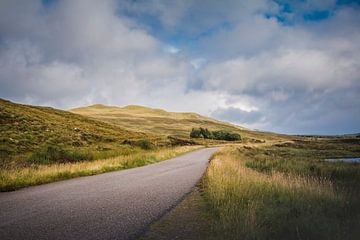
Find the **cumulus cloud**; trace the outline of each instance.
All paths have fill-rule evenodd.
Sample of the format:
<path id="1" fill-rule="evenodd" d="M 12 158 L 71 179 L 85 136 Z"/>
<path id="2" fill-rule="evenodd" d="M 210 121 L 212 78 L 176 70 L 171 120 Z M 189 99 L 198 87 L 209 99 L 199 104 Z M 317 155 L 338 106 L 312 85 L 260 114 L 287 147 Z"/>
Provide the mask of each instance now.
<path id="1" fill-rule="evenodd" d="M 50 103 L 57 106 L 66 107 L 89 101 L 121 102 L 141 94 L 145 94 L 153 88 L 183 76 L 186 71 L 187 63 L 162 51 L 163 43 L 141 29 L 133 22 L 116 14 L 116 1 L 58 1 L 49 10 L 39 1 L 27 1 L 24 5 L 16 1 L 1 1 L 2 13 L 0 19 L 0 30 L 2 34 L 0 56 L 0 66 L 1 96 L 17 100 L 30 99 L 34 103 Z"/>
<path id="2" fill-rule="evenodd" d="M 339 133 L 360 131 L 360 7 L 356 4 L 339 4 L 335 1 L 281 1 L 262 0 L 250 1 L 205 1 L 195 0 L 171 2 L 158 0 L 141 1 L 93 0 L 72 0 L 56 1 L 46 4 L 39 0 L 24 1 L 12 0 L 2 0 L 0 4 L 0 97 L 22 102 L 66 108 L 95 103 L 105 103 L 115 105 L 140 104 L 177 111 L 194 111 L 253 128 L 291 133 Z"/>
<path id="3" fill-rule="evenodd" d="M 300 91 L 313 91 L 318 90 L 331 91 L 359 85 L 358 77 L 360 72 L 359 58 L 349 58 L 345 56 L 333 54 L 319 50 L 307 49 L 279 49 L 281 50 L 268 52 L 248 58 L 238 58 L 232 59 L 218 63 L 209 64 L 203 71 L 206 87 L 213 89 L 223 88 L 230 92 L 238 93 L 247 92 L 264 93 L 275 90 Z"/>
<path id="4" fill-rule="evenodd" d="M 250 104 L 258 108 L 256 115 L 264 117 L 253 121 L 251 125 L 257 128 L 264 128 L 282 132 L 295 133 L 300 129 L 307 129 L 308 132 L 325 133 L 351 132 L 359 128 L 355 122 L 360 118 L 358 101 L 345 95 L 354 97 L 359 94 L 360 87 L 359 68 L 360 60 L 359 41 L 358 9 L 345 6 L 336 10 L 331 18 L 310 24 L 302 21 L 297 25 L 287 26 L 273 18 L 264 18 L 258 15 L 251 19 L 251 24 L 243 21 L 230 31 L 226 30 L 202 40 L 201 44 L 207 54 L 213 59 L 203 69 L 197 85 L 204 89 L 223 91 L 230 95 L 237 96 L 247 96 L 250 100 Z M 220 117 L 235 122 L 246 124 L 246 115 L 240 108 L 220 108 L 213 112 L 213 116 Z M 236 121 L 232 116 L 238 116 Z M 350 114 L 354 119 L 350 120 Z"/>

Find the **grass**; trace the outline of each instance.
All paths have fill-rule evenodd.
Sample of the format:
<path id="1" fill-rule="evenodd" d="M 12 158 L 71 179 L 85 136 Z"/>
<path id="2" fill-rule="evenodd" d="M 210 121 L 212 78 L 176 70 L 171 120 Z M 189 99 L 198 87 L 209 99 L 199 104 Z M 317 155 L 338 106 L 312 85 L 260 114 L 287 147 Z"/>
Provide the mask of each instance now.
<path id="1" fill-rule="evenodd" d="M 125 129 L 79 115 L 64 111 L 46 107 L 38 107 L 12 103 L 12 102 L 0 99 L 0 168 L 28 158 L 32 153 L 50 145 L 68 149 L 74 151 L 97 151 L 102 148 L 115 150 L 114 149 L 122 148 L 122 142 L 127 139 L 137 140 L 142 139 L 148 139 L 155 143 L 159 140 L 156 136 L 139 132 L 130 131 Z"/>
<path id="2" fill-rule="evenodd" d="M 344 156 L 355 156 L 359 151 L 360 145 L 356 142 L 328 139 L 319 141 L 299 141 L 275 146 L 251 147 L 228 147 L 214 155 L 213 159 L 203 180 L 203 196 L 207 204 L 207 211 L 211 216 L 212 233 L 220 239 L 355 239 L 359 236 L 360 204 L 360 192 L 358 186 L 360 179 L 360 164 L 330 163 L 322 161 L 325 157 Z"/>
<path id="3" fill-rule="evenodd" d="M 18 104 L 0 99 L 0 168 L 3 169 L 9 166 L 26 164 L 30 158 L 34 161 L 34 153 L 39 153 L 35 158 L 39 158 L 47 152 L 48 148 L 53 146 L 66 150 L 62 153 L 58 152 L 61 157 L 60 162 L 66 159 L 73 161 L 89 159 L 90 160 L 116 156 L 116 152 L 123 151 L 125 145 L 137 145 L 144 148 L 153 148 L 157 146 L 186 145 L 198 144 L 202 145 L 209 144 L 218 144 L 222 141 L 200 139 L 195 141 L 188 137 L 193 126 L 202 126 L 217 130 L 247 131 L 240 127 L 225 123 L 193 113 L 172 113 L 157 109 L 153 109 L 137 106 L 130 106 L 123 108 L 96 105 L 72 110 L 73 113 L 52 108 Z M 50 162 L 46 158 L 44 162 Z"/>
<path id="4" fill-rule="evenodd" d="M 18 104 L 0 99 L 0 128 L 1 132 L 0 141 L 0 191 L 9 191 L 28 186 L 41 184 L 81 176 L 92 175 L 110 171 L 130 168 L 140 166 L 170 158 L 177 155 L 199 147 L 171 147 L 171 141 L 151 134 L 128 130 L 123 128 L 76 114 L 51 108 Z"/>
<path id="5" fill-rule="evenodd" d="M 43 148 L 37 151 L 33 152 L 33 154 L 26 160 L 31 164 L 48 164 L 57 163 L 76 162 L 88 160 L 93 160 L 93 155 L 89 152 L 69 151 L 59 147 L 50 145 Z"/>
<path id="6" fill-rule="evenodd" d="M 10 169 L 4 169 L 0 170 L 0 191 L 12 191 L 24 187 L 57 181 L 76 177 L 93 175 L 117 170 L 126 169 L 142 166 L 171 158 L 200 148 L 200 146 L 182 146 L 180 147 L 164 148 L 149 150 L 138 149 L 137 151 L 130 154 L 106 159 L 102 159 L 90 161 L 84 161 L 73 163 L 54 163 L 50 165 L 40 165 L 38 164 L 26 167 L 17 167 Z"/>
<path id="7" fill-rule="evenodd" d="M 79 114 L 109 123 L 133 131 L 140 131 L 165 136 L 178 136 L 182 138 L 189 138 L 192 128 L 198 128 L 200 127 L 207 128 L 212 131 L 221 131 L 237 133 L 251 140 L 260 139 L 289 138 L 287 136 L 270 133 L 251 131 L 236 125 L 220 121 L 194 113 L 168 112 L 163 110 L 131 105 L 132 106 L 123 107 L 107 106 L 98 104 L 90 106 L 78 108 L 70 110 L 71 112 Z M 207 140 L 206 143 L 210 143 L 217 142 Z"/>
<path id="8" fill-rule="evenodd" d="M 12 103 L 0 99 L 0 191 L 10 191 L 24 187 L 77 177 L 136 167 L 164 160 L 198 148 L 200 146 L 178 146 L 200 143 L 208 145 L 225 143 L 220 141 L 200 139 L 195 142 L 188 137 L 192 128 L 203 127 L 213 130 L 229 131 L 241 134 L 243 144 L 229 145 L 214 156 L 203 179 L 200 190 L 205 206 L 202 210 L 206 216 L 204 226 L 210 226 L 209 234 L 202 235 L 217 239 L 357 239 L 360 234 L 360 190 L 358 186 L 360 181 L 360 164 L 338 163 L 324 162 L 324 158 L 349 157 L 360 157 L 360 138 L 353 136 L 322 137 L 316 136 L 288 136 L 247 130 L 240 127 L 191 113 L 174 113 L 138 106 L 129 106 L 124 108 L 96 105 L 72 110 L 74 113 L 43 107 L 37 107 Z"/>
<path id="9" fill-rule="evenodd" d="M 360 165 L 355 163 L 349 163 L 345 164 L 340 162 L 336 163 L 329 163 L 323 160 L 328 158 L 349 157 L 360 157 L 360 139 L 343 139 L 332 139 L 312 141 L 297 140 L 292 143 L 278 144 L 271 146 L 261 148 L 247 149 L 242 149 L 242 153 L 246 156 L 245 166 L 264 173 L 269 173 L 273 171 L 281 172 L 287 174 L 294 174 L 304 176 L 309 176 L 321 179 L 328 179 L 338 185 L 342 185 L 348 187 L 352 186 L 360 181 Z"/>
<path id="10" fill-rule="evenodd" d="M 173 209 L 163 216 L 160 220 L 153 223 L 139 239 L 140 240 L 158 240 L 181 239 L 192 240 L 207 239 L 216 240 L 219 238 L 212 238 L 211 231 L 208 230 L 210 227 L 207 214 L 204 213 L 205 203 L 197 186 L 194 191 L 189 194 L 186 198 Z"/>
<path id="11" fill-rule="evenodd" d="M 153 133 L 161 135 L 176 135 L 188 138 L 192 128 L 202 126 L 213 129 L 226 130 L 224 129 L 238 131 L 243 128 L 222 122 L 194 113 L 181 113 L 169 112 L 159 109 L 155 109 L 139 106 L 115 107 L 106 106 L 97 104 L 92 106 L 73 109 L 70 111 L 72 112 L 91 117 L 128 129 L 137 131 L 140 130 L 149 133 Z"/>

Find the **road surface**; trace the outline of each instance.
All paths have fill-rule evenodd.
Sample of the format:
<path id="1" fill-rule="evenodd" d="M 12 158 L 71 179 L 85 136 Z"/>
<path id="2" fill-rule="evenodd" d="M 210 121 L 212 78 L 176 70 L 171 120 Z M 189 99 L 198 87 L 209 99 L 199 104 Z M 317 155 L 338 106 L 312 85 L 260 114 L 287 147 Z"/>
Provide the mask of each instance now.
<path id="1" fill-rule="evenodd" d="M 10 239 L 14 240 L 19 239 L 109 239 L 134 239 L 144 231 L 148 225 L 160 217 L 179 202 L 185 195 L 191 191 L 195 184 L 199 181 L 205 170 L 210 157 L 216 150 L 215 148 L 198 150 L 166 161 L 138 168 L 107 173 L 88 177 L 84 177 L 27 188 L 13 192 L 0 193 L 0 240 Z"/>

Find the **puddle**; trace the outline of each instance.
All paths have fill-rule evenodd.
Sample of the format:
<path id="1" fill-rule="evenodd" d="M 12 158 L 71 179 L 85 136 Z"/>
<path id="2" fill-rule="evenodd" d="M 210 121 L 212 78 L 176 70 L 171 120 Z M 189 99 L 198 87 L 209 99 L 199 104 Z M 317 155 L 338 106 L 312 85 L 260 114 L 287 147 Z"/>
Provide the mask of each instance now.
<path id="1" fill-rule="evenodd" d="M 330 162 L 343 162 L 356 163 L 360 163 L 360 157 L 358 158 L 339 158 L 329 159 L 325 159 L 325 161 Z"/>

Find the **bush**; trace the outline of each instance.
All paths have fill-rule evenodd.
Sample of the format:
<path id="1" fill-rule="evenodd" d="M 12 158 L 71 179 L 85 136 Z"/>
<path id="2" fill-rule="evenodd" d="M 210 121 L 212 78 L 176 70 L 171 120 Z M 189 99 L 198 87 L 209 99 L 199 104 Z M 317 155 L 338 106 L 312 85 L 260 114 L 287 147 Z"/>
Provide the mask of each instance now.
<path id="1" fill-rule="evenodd" d="M 50 145 L 38 150 L 34 152 L 28 160 L 28 162 L 36 164 L 47 164 L 56 163 L 75 162 L 87 160 L 93 160 L 93 155 L 90 153 L 85 153 L 74 151 L 68 151 L 58 146 L 56 146 Z"/>
<path id="2" fill-rule="evenodd" d="M 212 132 L 211 132 L 206 128 L 207 129 L 201 128 L 200 127 L 200 131 L 204 138 L 207 139 L 213 139 L 213 135 Z"/>
<path id="3" fill-rule="evenodd" d="M 145 140 L 140 140 L 136 142 L 136 145 L 140 147 L 142 149 L 146 150 L 150 150 L 155 148 L 154 143 L 153 145 L 150 141 L 143 139 Z"/>
<path id="4" fill-rule="evenodd" d="M 199 129 L 193 128 L 190 134 L 190 137 L 193 138 L 215 139 L 217 140 L 236 141 L 242 140 L 241 139 L 241 135 L 236 133 L 232 133 L 225 131 L 219 130 L 221 131 L 209 131 L 208 129 L 200 128 Z"/>
<path id="5" fill-rule="evenodd" d="M 184 139 L 172 136 L 168 136 L 168 138 L 170 141 L 171 146 L 187 146 L 194 145 L 198 144 L 196 142 L 192 140 Z"/>
<path id="6" fill-rule="evenodd" d="M 213 132 L 214 138 L 214 139 L 221 140 L 233 141 L 237 141 L 241 140 L 241 135 L 236 133 L 232 133 L 224 131 L 215 131 Z"/>
<path id="7" fill-rule="evenodd" d="M 200 130 L 201 129 L 197 129 L 193 128 L 190 134 L 190 137 L 193 138 L 202 138 L 203 137 Z"/>
<path id="8" fill-rule="evenodd" d="M 128 139 L 123 141 L 123 144 L 126 144 L 132 146 L 140 147 L 142 149 L 146 150 L 150 150 L 155 148 L 155 145 L 148 140 L 144 139 L 136 141 L 130 140 L 129 141 Z"/>
<path id="9" fill-rule="evenodd" d="M 201 128 L 197 129 L 193 128 L 190 134 L 190 137 L 194 138 L 198 138 L 213 139 L 213 135 L 211 131 L 210 132 L 207 128 L 205 129 L 206 128 Z"/>

